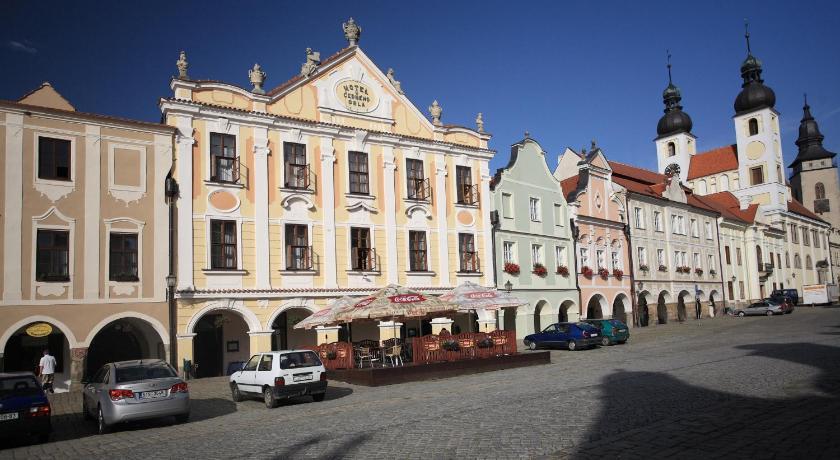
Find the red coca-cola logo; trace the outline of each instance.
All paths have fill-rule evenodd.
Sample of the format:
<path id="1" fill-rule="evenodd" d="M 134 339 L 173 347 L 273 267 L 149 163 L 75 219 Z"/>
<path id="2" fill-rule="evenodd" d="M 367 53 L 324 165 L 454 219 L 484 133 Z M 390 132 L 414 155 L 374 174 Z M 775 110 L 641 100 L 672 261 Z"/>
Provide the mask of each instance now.
<path id="1" fill-rule="evenodd" d="M 376 298 L 369 298 L 362 300 L 355 304 L 354 308 L 361 308 L 366 306 L 373 302 Z"/>
<path id="2" fill-rule="evenodd" d="M 496 293 L 492 292 L 472 292 L 474 293 L 469 293 L 465 296 L 470 299 L 486 299 L 495 298 L 497 297 Z"/>
<path id="3" fill-rule="evenodd" d="M 420 302 L 426 300 L 425 297 L 419 294 L 405 294 L 401 295 L 388 297 L 392 303 L 411 303 Z"/>

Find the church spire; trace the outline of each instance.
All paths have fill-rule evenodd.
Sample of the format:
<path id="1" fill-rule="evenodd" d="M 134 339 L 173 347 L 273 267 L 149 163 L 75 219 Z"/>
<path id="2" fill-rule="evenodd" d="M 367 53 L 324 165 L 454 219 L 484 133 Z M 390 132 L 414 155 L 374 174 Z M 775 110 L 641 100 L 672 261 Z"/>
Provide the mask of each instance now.
<path id="1" fill-rule="evenodd" d="M 671 55 L 669 50 L 666 50 L 666 66 L 668 74 L 668 84 L 662 95 L 665 115 L 659 120 L 657 127 L 657 133 L 659 137 L 667 136 L 684 132 L 689 133 L 692 127 L 692 120 L 686 113 L 682 111 L 681 100 L 681 93 L 678 87 L 673 84 L 672 73 Z"/>
<path id="2" fill-rule="evenodd" d="M 766 86 L 762 77 L 763 70 L 761 61 L 751 53 L 751 47 L 749 27 L 749 23 L 745 20 L 745 32 L 744 36 L 746 43 L 747 51 L 747 55 L 740 68 L 741 77 L 743 78 L 742 89 L 736 99 L 734 106 L 736 114 L 741 114 L 750 112 L 764 108 L 773 108 L 775 104 L 775 94 L 772 89 Z"/>
<path id="3" fill-rule="evenodd" d="M 795 143 L 798 148 L 798 153 L 796 158 L 788 167 L 795 168 L 804 161 L 808 161 L 833 158 L 836 154 L 827 150 L 823 146 L 823 141 L 824 137 L 819 130 L 818 124 L 811 113 L 806 94 L 804 96 L 803 117 L 800 123 L 799 132 L 799 136 Z"/>

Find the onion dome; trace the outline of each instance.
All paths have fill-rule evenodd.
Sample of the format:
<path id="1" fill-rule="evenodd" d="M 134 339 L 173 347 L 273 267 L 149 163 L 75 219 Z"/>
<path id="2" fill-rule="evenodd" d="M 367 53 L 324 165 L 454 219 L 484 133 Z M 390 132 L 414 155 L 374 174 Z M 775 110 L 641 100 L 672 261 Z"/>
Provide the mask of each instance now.
<path id="1" fill-rule="evenodd" d="M 693 125 L 692 121 L 689 115 L 682 111 L 682 106 L 680 105 L 681 95 L 679 88 L 672 83 L 671 74 L 670 54 L 669 56 L 668 70 L 669 76 L 669 84 L 663 92 L 664 114 L 660 119 L 657 125 L 657 131 L 658 137 L 662 137 L 680 133 L 690 133 Z"/>
<path id="2" fill-rule="evenodd" d="M 798 148 L 798 153 L 796 158 L 788 167 L 794 168 L 804 161 L 809 161 L 823 159 L 830 159 L 836 156 L 836 154 L 825 149 L 822 144 L 824 137 L 820 131 L 817 122 L 812 116 L 806 97 L 803 109 L 803 117 L 800 124 L 799 131 L 799 136 L 795 142 Z"/>
<path id="3" fill-rule="evenodd" d="M 765 108 L 773 108 L 776 101 L 776 97 L 774 91 L 766 85 L 761 77 L 762 71 L 762 62 L 751 53 L 748 31 L 745 35 L 747 43 L 748 54 L 741 66 L 741 76 L 743 80 L 742 89 L 736 98 L 734 108 L 737 115 Z"/>

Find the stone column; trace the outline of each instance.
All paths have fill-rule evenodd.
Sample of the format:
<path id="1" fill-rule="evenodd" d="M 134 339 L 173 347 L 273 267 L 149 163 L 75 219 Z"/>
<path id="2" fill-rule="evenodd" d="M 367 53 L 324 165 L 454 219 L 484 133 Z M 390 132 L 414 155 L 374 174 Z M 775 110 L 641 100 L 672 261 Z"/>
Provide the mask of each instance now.
<path id="1" fill-rule="evenodd" d="M 193 339 L 196 334 L 192 333 L 179 335 L 177 337 L 177 357 L 178 363 L 177 369 L 179 369 L 181 376 L 185 378 L 183 366 L 184 360 L 188 360 L 194 363 L 193 352 Z"/>
<path id="2" fill-rule="evenodd" d="M 247 332 L 250 338 L 249 342 L 250 346 L 250 353 L 252 354 L 271 351 L 271 341 L 272 331 L 258 331 L 254 332 Z"/>
<path id="3" fill-rule="evenodd" d="M 177 116 L 176 121 L 178 130 L 176 152 L 176 159 L 177 179 L 180 191 L 180 196 L 177 202 L 177 249 L 178 253 L 177 290 L 194 290 L 193 263 L 194 255 L 193 238 L 193 147 L 195 140 L 193 136 L 192 117 Z"/>
<path id="4" fill-rule="evenodd" d="M 100 127 L 88 125 L 85 129 L 84 164 L 84 193 L 85 203 L 95 203 L 93 206 L 84 206 L 84 217 L 83 221 L 84 233 L 85 262 L 83 266 L 84 282 L 84 299 L 99 299 L 100 270 L 99 257 L 101 241 L 101 214 L 100 210 L 101 178 L 100 168 L 101 162 Z"/>
<path id="5" fill-rule="evenodd" d="M 452 331 L 452 325 L 454 321 L 452 319 L 444 317 L 440 317 L 438 318 L 434 318 L 431 320 L 432 332 L 433 335 L 438 335 L 444 328 L 451 333 Z"/>
<path id="6" fill-rule="evenodd" d="M 254 167 L 255 189 L 255 239 L 256 261 L 256 289 L 270 289 L 270 257 L 269 234 L 268 171 L 268 156 L 270 152 L 268 147 L 267 128 L 254 128 Z"/>
<path id="7" fill-rule="evenodd" d="M 317 344 L 319 345 L 338 342 L 340 326 L 322 326 L 314 328 L 316 332 Z"/>
<path id="8" fill-rule="evenodd" d="M 396 216 L 396 204 L 395 191 L 396 185 L 394 181 L 396 165 L 394 162 L 393 147 L 389 146 L 383 146 L 384 168 L 384 208 L 386 229 L 391 230 L 386 232 L 386 257 L 387 263 L 386 278 L 388 283 L 398 283 L 398 267 L 399 267 L 397 251 Z"/>
<path id="9" fill-rule="evenodd" d="M 86 357 L 88 353 L 88 348 L 74 348 L 70 350 L 71 363 L 70 366 L 70 391 L 81 391 L 83 387 L 82 383 L 81 383 L 84 376 L 84 371 L 86 363 Z"/>
<path id="10" fill-rule="evenodd" d="M 492 239 L 490 219 L 491 200 L 489 184 L 492 177 L 489 172 L 489 161 L 487 159 L 481 163 L 480 170 L 481 189 L 480 196 L 480 216 L 482 229 L 484 254 L 481 263 L 480 268 L 484 275 L 484 282 L 486 286 L 492 285 L 495 266 L 492 256 L 493 252 L 492 245 Z"/>
<path id="11" fill-rule="evenodd" d="M 403 325 L 403 323 L 391 321 L 383 321 L 379 323 L 380 343 L 384 342 L 386 340 L 394 338 L 401 338 L 401 328 Z"/>
<path id="12" fill-rule="evenodd" d="M 336 160 L 335 151 L 330 137 L 321 137 L 321 186 L 324 191 L 322 195 L 323 204 L 324 260 L 334 262 L 330 264 L 323 264 L 321 268 L 324 273 L 324 283 L 326 288 L 336 288 L 338 264 L 336 258 L 335 210 L 335 192 L 334 165 Z"/>

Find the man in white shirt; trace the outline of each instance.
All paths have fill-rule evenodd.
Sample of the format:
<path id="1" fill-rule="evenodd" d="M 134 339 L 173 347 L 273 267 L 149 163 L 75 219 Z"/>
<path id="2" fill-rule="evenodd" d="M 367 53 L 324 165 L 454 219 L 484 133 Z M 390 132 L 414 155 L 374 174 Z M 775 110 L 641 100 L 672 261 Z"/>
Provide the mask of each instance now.
<path id="1" fill-rule="evenodd" d="M 55 369 L 57 365 L 56 359 L 50 354 L 48 349 L 43 350 L 43 356 L 40 360 L 39 365 L 39 373 L 44 390 L 48 390 L 52 393 L 54 393 L 53 385 Z"/>

